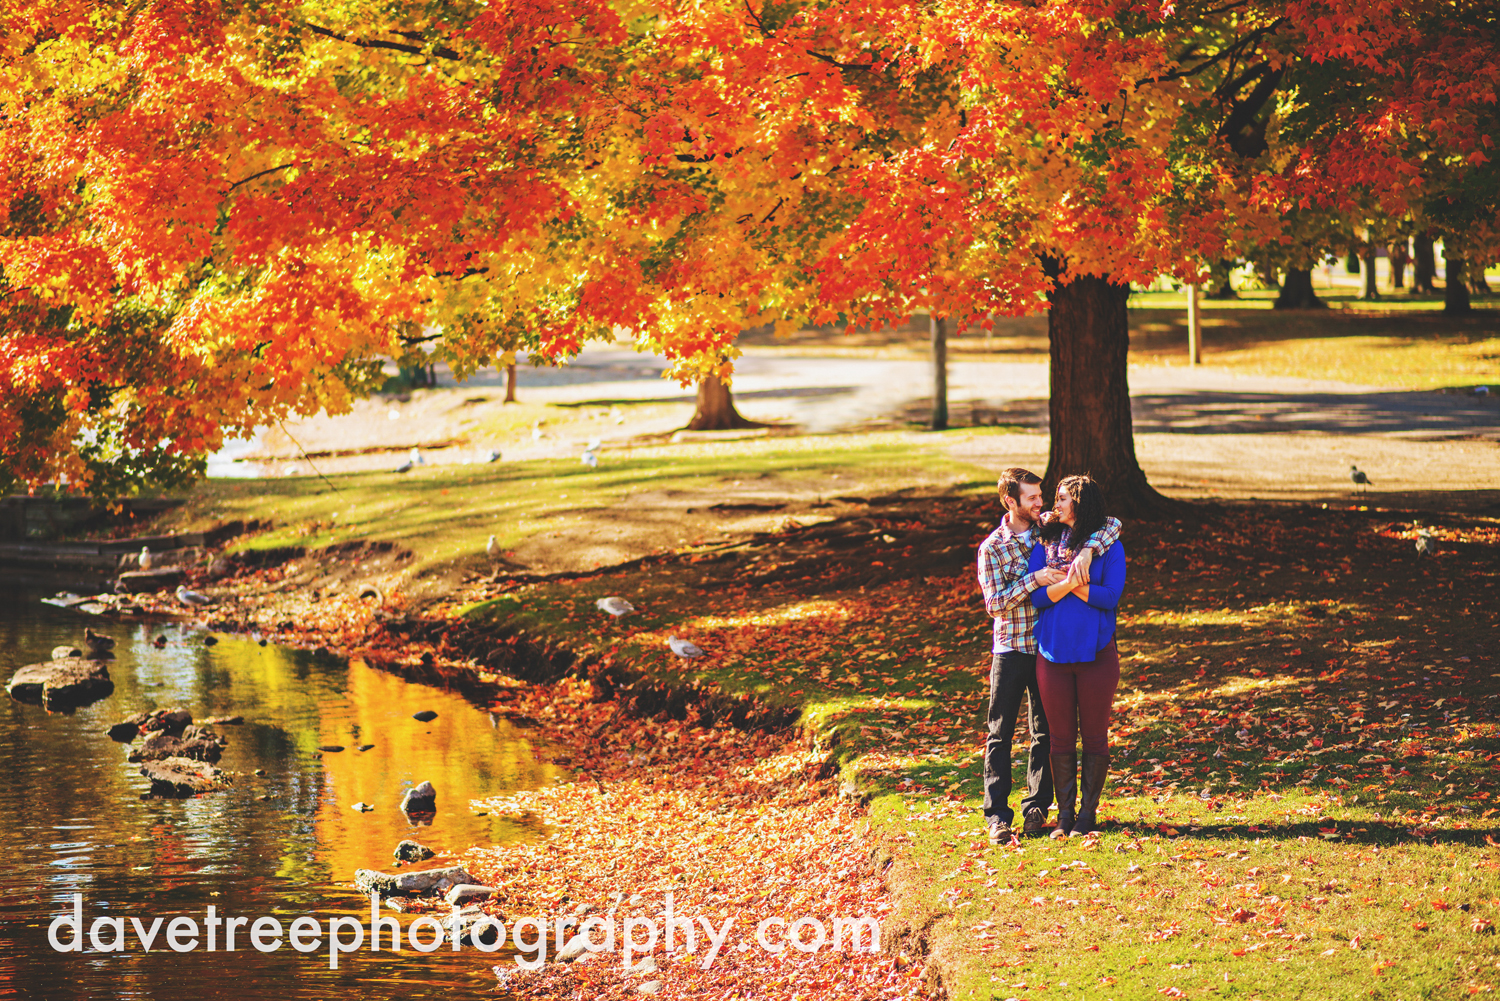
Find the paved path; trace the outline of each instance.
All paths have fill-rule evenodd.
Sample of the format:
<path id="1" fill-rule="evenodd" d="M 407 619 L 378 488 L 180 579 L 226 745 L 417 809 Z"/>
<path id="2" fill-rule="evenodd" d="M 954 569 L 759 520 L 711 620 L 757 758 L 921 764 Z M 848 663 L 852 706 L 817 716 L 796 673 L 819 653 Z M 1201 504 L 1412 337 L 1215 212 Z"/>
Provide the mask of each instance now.
<path id="1" fill-rule="evenodd" d="M 1395 491 L 1500 491 L 1500 398 L 1378 388 L 1319 380 L 1247 376 L 1212 368 L 1134 366 L 1130 373 L 1138 454 L 1152 481 L 1178 495 L 1275 497 L 1330 496 L 1353 490 L 1347 476 L 1351 462 L 1368 471 L 1378 495 Z M 733 390 L 742 413 L 756 420 L 795 424 L 811 434 L 872 427 L 906 427 L 925 418 L 930 406 L 931 367 L 919 360 L 794 356 L 771 349 L 752 349 L 739 361 Z M 632 403 L 629 423 L 571 424 L 538 440 L 515 438 L 502 444 L 507 459 L 574 455 L 588 438 L 623 439 L 671 431 L 690 417 L 694 394 L 662 378 L 662 360 L 624 350 L 590 349 L 565 369 L 519 369 L 519 395 L 530 404 L 567 404 L 574 413 Z M 498 406 L 504 373 L 487 369 L 460 386 L 416 393 L 409 402 L 363 401 L 350 416 L 309 420 L 287 427 L 304 448 L 385 448 L 387 452 L 322 461 L 324 472 L 395 466 L 390 450 L 461 440 L 456 413 L 472 425 L 476 414 Z M 955 442 L 956 453 L 987 466 L 1017 462 L 1039 467 L 1045 464 L 1048 372 L 1045 363 L 963 361 L 949 366 L 950 409 L 955 425 L 1006 425 L 1023 430 Z M 464 445 L 431 450 L 431 461 L 469 461 L 492 445 L 467 440 Z M 455 386 L 440 368 L 440 387 Z"/>

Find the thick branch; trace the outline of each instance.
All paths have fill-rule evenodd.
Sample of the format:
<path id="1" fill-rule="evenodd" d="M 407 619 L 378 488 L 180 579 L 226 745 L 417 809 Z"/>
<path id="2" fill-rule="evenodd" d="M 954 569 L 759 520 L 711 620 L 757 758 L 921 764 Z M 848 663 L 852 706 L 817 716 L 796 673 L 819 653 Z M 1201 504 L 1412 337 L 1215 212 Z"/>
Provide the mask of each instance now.
<path id="1" fill-rule="evenodd" d="M 432 55 L 451 60 L 459 61 L 463 57 L 455 50 L 442 45 L 429 50 L 423 46 L 376 39 L 370 40 L 355 40 L 318 25 L 309 23 L 307 27 L 315 34 L 364 48 L 392 50 L 414 55 Z M 414 32 L 394 32 L 407 37 L 422 37 Z"/>

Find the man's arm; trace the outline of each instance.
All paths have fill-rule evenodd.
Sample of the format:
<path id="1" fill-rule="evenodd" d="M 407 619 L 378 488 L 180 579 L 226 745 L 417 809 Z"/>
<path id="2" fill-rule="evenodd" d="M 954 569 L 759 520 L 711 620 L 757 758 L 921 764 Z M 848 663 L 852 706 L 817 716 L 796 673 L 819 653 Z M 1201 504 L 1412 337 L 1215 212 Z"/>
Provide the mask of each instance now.
<path id="1" fill-rule="evenodd" d="M 988 614 L 996 618 L 1025 601 L 1033 590 L 1062 578 L 1062 571 L 1044 567 L 1034 572 L 1019 572 L 1020 560 L 1003 560 L 1000 547 L 987 541 L 979 551 L 979 576 Z"/>
<path id="2" fill-rule="evenodd" d="M 1101 555 L 1120 538 L 1121 522 L 1113 517 L 1108 517 L 1103 528 L 1093 533 L 1072 563 L 1074 574 L 1086 585 L 1089 581 L 1089 569 L 1094 556 Z"/>

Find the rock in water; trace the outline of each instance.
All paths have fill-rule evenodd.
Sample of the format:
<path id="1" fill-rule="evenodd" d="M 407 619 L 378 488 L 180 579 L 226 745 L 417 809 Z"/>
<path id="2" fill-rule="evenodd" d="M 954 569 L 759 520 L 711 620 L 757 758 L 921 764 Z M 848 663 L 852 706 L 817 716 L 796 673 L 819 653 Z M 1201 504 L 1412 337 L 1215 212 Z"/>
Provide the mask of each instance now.
<path id="1" fill-rule="evenodd" d="M 170 759 L 187 759 L 212 763 L 221 759 L 224 742 L 210 733 L 194 730 L 191 734 L 186 733 L 181 737 L 174 737 L 161 730 L 149 734 L 139 749 L 132 751 L 127 760 L 132 762 L 155 761 Z"/>
<path id="2" fill-rule="evenodd" d="M 73 658 L 82 658 L 83 654 L 80 648 L 67 646 L 59 646 L 53 648 L 51 655 L 51 659 L 55 661 Z"/>
<path id="3" fill-rule="evenodd" d="M 104 661 L 68 658 L 22 667 L 14 674 L 7 685 L 7 692 L 18 701 L 42 704 L 50 710 L 65 711 L 97 701 L 113 693 L 114 686 Z"/>
<path id="4" fill-rule="evenodd" d="M 436 853 L 430 848 L 414 841 L 408 840 L 403 840 L 397 846 L 393 853 L 395 859 L 402 862 L 418 862 L 434 857 Z"/>
<path id="5" fill-rule="evenodd" d="M 139 733 L 139 729 L 136 723 L 128 721 L 113 724 L 107 731 L 108 736 L 113 740 L 120 743 L 128 743 L 134 740 Z"/>
<path id="6" fill-rule="evenodd" d="M 424 781 L 406 792 L 401 803 L 401 811 L 408 813 L 434 813 L 436 809 L 436 792 L 430 781 Z"/>
<path id="7" fill-rule="evenodd" d="M 151 780 L 151 795 L 161 797 L 186 798 L 200 793 L 221 790 L 232 780 L 232 776 L 209 763 L 176 757 L 171 757 L 158 761 L 148 761 L 141 764 L 140 773 Z"/>
<path id="8" fill-rule="evenodd" d="M 422 722 L 429 722 L 435 719 L 438 715 L 435 711 L 429 710 L 423 710 L 413 714 L 413 718 Z"/>

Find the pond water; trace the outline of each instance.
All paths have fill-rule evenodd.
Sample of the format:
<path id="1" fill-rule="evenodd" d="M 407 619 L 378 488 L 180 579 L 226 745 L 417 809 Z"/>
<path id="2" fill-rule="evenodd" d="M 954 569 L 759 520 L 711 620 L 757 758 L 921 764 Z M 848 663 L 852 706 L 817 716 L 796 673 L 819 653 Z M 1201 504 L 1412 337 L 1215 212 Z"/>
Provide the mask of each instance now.
<path id="1" fill-rule="evenodd" d="M 6 769 L 0 792 L 0 853 L 0 998 L 95 999 L 103 998 L 364 999 L 475 996 L 496 987 L 490 968 L 501 959 L 469 948 L 428 953 L 362 950 L 339 957 L 339 970 L 330 970 L 325 930 L 331 917 L 350 914 L 369 925 L 369 904 L 349 883 L 357 867 L 394 871 L 392 849 L 405 837 L 454 853 L 474 844 L 540 836 L 542 832 L 471 808 L 470 799 L 539 785 L 557 778 L 555 766 L 541 762 L 532 735 L 448 692 L 412 684 L 364 665 L 224 636 L 208 647 L 205 633 L 173 624 L 98 623 L 39 602 L 39 592 L 0 589 L 0 677 L 7 679 L 19 666 L 49 659 L 52 646 L 80 644 L 86 623 L 117 638 L 113 696 L 65 715 L 0 697 L 0 761 Z M 146 799 L 149 783 L 105 731 L 113 723 L 142 709 L 189 708 L 195 720 L 240 714 L 245 724 L 213 727 L 230 741 L 219 767 L 240 773 L 231 789 L 186 800 Z M 284 938 L 276 951 L 255 950 L 241 925 L 234 952 L 206 949 L 208 906 L 217 916 L 274 917 L 285 927 L 310 914 L 324 930 L 318 951 L 300 953 Z M 84 931 L 100 916 L 125 918 L 126 950 L 97 952 L 85 934 L 82 951 L 56 952 L 48 940 L 53 919 L 70 911 L 81 893 Z M 404 790 L 426 779 L 438 789 L 437 812 L 430 824 L 415 826 L 398 808 Z M 178 915 L 192 918 L 200 929 L 195 950 L 176 952 L 166 944 L 168 926 Z M 147 936 L 156 917 L 165 919 L 151 951 L 143 951 L 130 919 L 139 919 Z M 428 724 L 411 717 L 425 708 L 439 714 Z M 115 934 L 106 924 L 99 933 L 107 946 Z M 319 752 L 319 745 L 344 745 L 343 752 Z M 376 806 L 368 813 L 351 808 L 360 801 Z"/>

